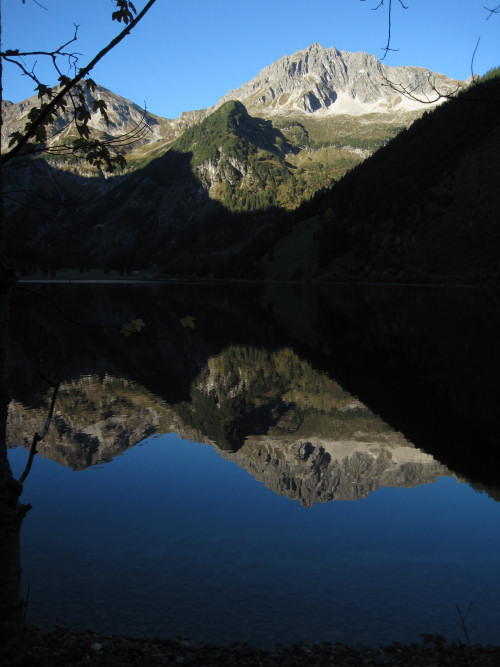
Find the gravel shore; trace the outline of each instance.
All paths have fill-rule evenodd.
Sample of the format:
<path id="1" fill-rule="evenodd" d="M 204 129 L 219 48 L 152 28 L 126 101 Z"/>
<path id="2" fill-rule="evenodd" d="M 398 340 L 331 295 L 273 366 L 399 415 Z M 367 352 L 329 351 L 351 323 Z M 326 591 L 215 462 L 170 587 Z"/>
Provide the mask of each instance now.
<path id="1" fill-rule="evenodd" d="M 130 638 L 116 635 L 108 636 L 92 631 L 74 632 L 59 628 L 47 633 L 32 626 L 26 628 L 24 642 L 24 660 L 22 665 L 26 667 L 98 667 L 102 666 L 125 667 L 140 666 L 155 667 L 165 665 L 254 665 L 258 666 L 285 665 L 330 665 L 343 666 L 396 665 L 413 666 L 438 665 L 500 667 L 500 646 L 468 645 L 448 642 L 439 635 L 422 635 L 422 643 L 407 645 L 396 643 L 386 646 L 373 647 L 349 646 L 325 642 L 315 645 L 301 642 L 291 646 L 279 646 L 272 650 L 262 649 L 239 643 L 226 646 L 207 644 L 195 644 L 186 639 L 170 640 Z"/>

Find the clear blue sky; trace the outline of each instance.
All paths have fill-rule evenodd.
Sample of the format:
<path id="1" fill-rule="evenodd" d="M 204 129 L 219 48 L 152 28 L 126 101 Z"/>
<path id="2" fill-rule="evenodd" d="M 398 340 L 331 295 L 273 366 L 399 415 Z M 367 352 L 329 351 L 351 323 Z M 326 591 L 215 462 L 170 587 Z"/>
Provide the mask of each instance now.
<path id="1" fill-rule="evenodd" d="M 387 12 L 385 6 L 373 12 L 378 0 L 248 0 L 240 3 L 234 0 L 157 0 L 156 4 L 132 33 L 96 67 L 92 76 L 98 83 L 162 116 L 176 118 L 181 112 L 211 106 L 224 94 L 251 79 L 264 67 L 286 54 L 292 54 L 314 43 L 347 51 L 363 51 L 382 57 L 387 35 Z M 400 50 L 388 54 L 384 62 L 388 65 L 418 65 L 462 80 L 470 75 L 472 54 L 479 36 L 481 41 L 474 60 L 474 70 L 480 74 L 500 63 L 500 15 L 488 19 L 483 5 L 496 6 L 495 0 L 440 0 L 404 0 L 409 7 L 406 11 L 393 0 L 392 47 Z M 120 30 L 120 24 L 111 21 L 112 0 L 25 0 L 2 0 L 2 49 L 52 50 L 72 37 L 75 23 L 80 25 L 78 42 L 71 47 L 80 53 L 83 66 Z M 7 64 L 3 76 L 4 98 L 17 102 L 33 95 L 33 83 Z M 39 58 L 36 71 L 45 83 L 54 84 L 52 70 L 45 71 Z M 145 5 L 144 0 L 134 0 L 138 11 Z"/>

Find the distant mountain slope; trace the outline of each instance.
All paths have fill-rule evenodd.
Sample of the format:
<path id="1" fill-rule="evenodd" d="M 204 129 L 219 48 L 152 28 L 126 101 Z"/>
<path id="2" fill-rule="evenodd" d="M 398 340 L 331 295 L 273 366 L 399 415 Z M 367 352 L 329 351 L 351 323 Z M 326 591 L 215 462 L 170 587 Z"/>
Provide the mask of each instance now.
<path id="1" fill-rule="evenodd" d="M 94 94 L 87 92 L 89 99 L 97 98 L 106 102 L 110 125 L 104 123 L 98 111 L 91 113 L 90 127 L 109 138 L 130 134 L 144 119 L 150 128 L 136 141 L 122 147 L 122 152 L 130 158 L 132 168 L 143 166 L 145 162 L 167 150 L 171 142 L 189 127 L 200 122 L 229 100 L 242 102 L 252 115 L 277 119 L 294 115 L 309 119 L 309 123 L 327 119 L 337 115 L 358 116 L 376 113 L 382 115 L 384 122 L 404 126 L 409 124 L 428 105 L 409 100 L 391 88 L 387 81 L 393 81 L 410 89 L 425 102 L 436 97 L 433 86 L 446 95 L 455 91 L 463 83 L 418 67 L 387 67 L 373 56 L 362 52 L 350 53 L 314 44 L 306 49 L 282 58 L 264 69 L 253 79 L 238 89 L 229 92 L 211 108 L 184 112 L 178 119 L 172 120 L 155 116 L 134 103 L 98 85 Z M 2 147 L 6 150 L 11 132 L 23 131 L 30 110 L 40 102 L 37 95 L 15 104 L 5 102 L 3 108 Z M 50 145 L 57 145 L 68 139 L 72 131 L 69 113 L 56 121 L 52 129 Z M 372 123 L 375 119 L 364 118 L 363 124 Z M 331 127 L 334 138 L 337 132 Z"/>
<path id="2" fill-rule="evenodd" d="M 123 151 L 128 154 L 133 148 L 153 143 L 163 139 L 172 138 L 173 132 L 168 121 L 152 114 L 138 105 L 98 85 L 94 92 L 86 91 L 90 110 L 94 99 L 105 101 L 109 124 L 105 123 L 99 111 L 94 111 L 91 115 L 89 126 L 98 136 L 115 137 L 130 136 L 130 144 L 124 146 Z M 2 112 L 3 117 L 2 134 L 2 149 L 4 153 L 8 148 L 10 134 L 17 131 L 22 132 L 28 120 L 29 111 L 40 104 L 40 99 L 36 95 L 18 103 L 5 105 Z M 49 138 L 48 146 L 56 146 L 64 143 L 74 138 L 75 132 L 72 122 L 71 110 L 58 117 L 48 133 Z M 136 136 L 137 127 L 144 127 L 143 131 Z M 70 100 L 67 109 L 71 109 Z"/>
<path id="3" fill-rule="evenodd" d="M 172 146 L 172 150 L 190 154 L 193 172 L 199 179 L 211 198 L 222 200 L 227 207 L 233 210 L 241 209 L 243 195 L 246 203 L 244 207 L 252 209 L 261 208 L 274 204 L 281 187 L 285 186 L 287 181 L 294 181 L 291 171 L 285 160 L 285 156 L 294 150 L 280 131 L 274 128 L 270 122 L 249 116 L 244 106 L 240 102 L 232 101 L 225 104 L 199 124 L 188 129 Z"/>
<path id="4" fill-rule="evenodd" d="M 451 281 L 463 275 L 461 253 L 469 257 L 467 270 L 471 280 L 481 279 L 482 245 L 472 230 L 477 222 L 464 221 L 469 210 L 480 216 L 481 233 L 489 237 L 487 275 L 492 275 L 497 237 L 488 236 L 497 210 L 493 194 L 497 189 L 491 175 L 497 168 L 497 151 L 489 145 L 497 117 L 481 108 L 482 101 L 457 102 L 452 115 L 447 103 L 400 135 L 428 106 L 406 100 L 387 83 L 391 80 L 411 89 L 424 100 L 436 90 L 453 93 L 461 83 L 416 67 L 386 68 L 375 58 L 364 53 L 350 54 L 317 45 L 278 60 L 238 91 L 232 91 L 210 109 L 186 113 L 174 121 L 146 115 L 151 129 L 135 148 L 128 148 L 128 171 L 112 178 L 94 177 L 80 164 L 52 162 L 48 165 L 41 157 L 16 160 L 4 170 L 5 188 L 16 194 L 6 201 L 11 253 L 22 263 L 53 267 L 150 268 L 168 273 L 280 279 L 430 280 L 441 274 Z M 101 131 L 118 136 L 136 127 L 143 115 L 141 108 L 99 87 L 98 94 L 107 104 L 112 125 L 105 129 L 96 117 L 91 122 Z M 5 104 L 6 133 L 23 124 L 35 97 L 18 105 Z M 380 148 L 367 167 L 344 175 Z M 447 264 L 442 261 L 443 243 L 455 259 Z M 69 131 L 62 120 L 57 142 Z M 482 164 L 487 173 L 480 181 L 476 164 Z M 454 219 L 462 220 L 459 235 L 453 229 Z M 438 197 L 440 214 L 432 202 Z M 462 192 L 469 192 L 465 207 Z M 455 179 L 449 195 L 449 179 Z M 462 176 L 454 175 L 459 164 Z"/>
<path id="5" fill-rule="evenodd" d="M 42 189 L 44 183 L 51 185 L 48 200 L 39 203 L 27 192 L 28 210 L 11 200 L 6 208 L 13 223 L 8 236 L 9 246 L 23 263 L 44 263 L 56 268 L 67 266 L 124 268 L 153 266 L 164 271 L 229 274 L 232 253 L 239 253 L 255 235 L 272 222 L 272 215 L 267 213 L 269 221 L 255 225 L 251 218 L 256 210 L 269 210 L 278 194 L 292 196 L 295 179 L 283 156 L 287 140 L 267 122 L 249 117 L 241 103 L 229 102 L 174 142 L 170 150 L 141 169 L 112 179 L 86 178 L 55 170 L 40 159 L 25 158 L 24 169 L 18 170 L 9 164 L 4 171 L 8 188 L 19 190 L 36 180 Z M 247 213 L 235 218 L 236 212 Z M 272 180 L 275 187 L 266 185 Z"/>

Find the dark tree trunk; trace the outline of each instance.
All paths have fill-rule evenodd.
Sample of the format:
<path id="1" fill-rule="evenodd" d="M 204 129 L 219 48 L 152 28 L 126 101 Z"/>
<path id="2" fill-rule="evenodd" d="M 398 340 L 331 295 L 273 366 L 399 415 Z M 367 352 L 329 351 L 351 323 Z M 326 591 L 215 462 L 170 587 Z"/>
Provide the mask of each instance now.
<path id="1" fill-rule="evenodd" d="M 7 277 L 7 281 L 2 281 L 0 288 L 0 664 L 7 665 L 14 664 L 21 652 L 23 610 L 21 596 L 20 529 L 25 510 L 18 500 L 23 486 L 13 478 L 7 456 L 6 428 L 9 399 L 6 386 L 7 380 L 6 366 L 7 348 L 7 325 L 9 300 L 11 288 L 8 283 L 8 272 L 2 265 L 0 278 Z"/>
<path id="2" fill-rule="evenodd" d="M 18 500 L 23 486 L 14 480 L 12 474 L 7 456 L 7 414 L 9 402 L 7 387 L 8 319 L 10 297 L 14 281 L 13 273 L 9 265 L 5 246 L 2 171 L 0 167 L 0 665 L 13 665 L 21 654 L 23 610 L 21 594 L 20 529 L 25 510 Z M 0 58 L 0 131 L 2 126 L 2 64 Z"/>

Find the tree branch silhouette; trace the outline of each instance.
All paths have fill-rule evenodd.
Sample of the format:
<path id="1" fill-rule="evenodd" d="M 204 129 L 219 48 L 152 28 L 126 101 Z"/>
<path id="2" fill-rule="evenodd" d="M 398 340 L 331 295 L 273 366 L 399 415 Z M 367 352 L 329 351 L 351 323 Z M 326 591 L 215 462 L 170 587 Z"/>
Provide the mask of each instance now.
<path id="1" fill-rule="evenodd" d="M 30 472 L 34 458 L 37 452 L 37 444 L 45 438 L 50 426 L 60 384 L 59 382 L 55 383 L 48 380 L 47 381 L 53 388 L 53 392 L 49 409 L 44 428 L 41 433 L 35 432 L 33 438 L 27 463 L 23 472 L 18 480 L 19 484 L 23 484 Z M 28 505 L 24 507 L 27 512 L 32 507 Z"/>
<path id="2" fill-rule="evenodd" d="M 15 134 L 12 141 L 13 147 L 1 156 L 1 165 L 5 164 L 15 157 L 23 153 L 27 148 L 32 148 L 29 141 L 34 140 L 46 139 L 45 127 L 53 122 L 59 113 L 65 110 L 67 103 L 65 98 L 70 93 L 77 91 L 80 104 L 74 106 L 75 113 L 74 120 L 80 139 L 74 147 L 81 150 L 88 148 L 86 155 L 89 162 L 99 167 L 104 163 L 109 170 L 113 171 L 117 163 L 123 165 L 124 161 L 123 156 L 110 157 L 108 146 L 102 146 L 97 141 L 91 142 L 87 145 L 85 141 L 89 139 L 88 121 L 91 115 L 85 107 L 84 91 L 80 84 L 95 66 L 103 58 L 124 39 L 154 5 L 157 0 L 149 0 L 141 11 L 134 17 L 135 8 L 132 3 L 125 0 L 115 0 L 117 9 L 112 15 L 113 19 L 126 24 L 124 29 L 102 49 L 86 66 L 78 70 L 77 74 L 71 78 L 61 75 L 59 79 L 61 84 L 57 93 L 43 84 L 38 83 L 39 98 L 48 97 L 50 101 L 42 103 L 40 108 L 32 109 L 29 116 L 29 121 L 24 132 Z M 16 55 L 21 55 L 12 50 L 1 54 L 3 58 L 11 58 Z M 94 83 L 90 78 L 87 82 L 87 89 L 96 88 Z M 47 54 L 53 58 L 55 54 L 61 55 L 57 51 Z M 58 48 L 61 50 L 74 39 Z M 101 113 L 105 110 L 105 106 L 100 105 Z"/>
<path id="3" fill-rule="evenodd" d="M 388 12 L 388 17 L 387 21 L 388 29 L 387 39 L 385 47 L 382 49 L 384 53 L 380 60 L 383 61 L 387 55 L 388 51 L 398 51 L 398 49 L 391 48 L 391 37 L 393 10 L 392 4 L 392 0 L 388 0 L 387 10 Z M 385 5 L 385 0 L 380 0 L 378 4 L 374 7 L 372 7 L 372 11 L 376 11 Z M 403 9 L 408 9 L 408 6 L 404 4 L 402 0 L 398 0 L 398 2 Z M 362 0 L 360 1 L 364 2 L 367 0 Z"/>

